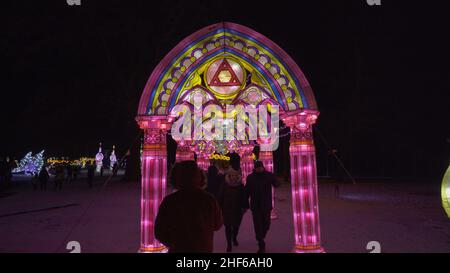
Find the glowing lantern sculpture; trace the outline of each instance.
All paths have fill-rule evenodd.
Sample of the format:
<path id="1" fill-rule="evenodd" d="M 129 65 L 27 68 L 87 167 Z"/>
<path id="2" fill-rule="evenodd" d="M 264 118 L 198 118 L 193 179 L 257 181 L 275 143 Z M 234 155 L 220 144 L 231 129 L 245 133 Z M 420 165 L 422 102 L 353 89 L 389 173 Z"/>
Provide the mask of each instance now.
<path id="1" fill-rule="evenodd" d="M 110 157 L 110 170 L 113 170 L 114 166 L 117 162 L 117 158 L 115 154 L 115 145 L 113 145 L 113 149 L 111 154 Z"/>
<path id="2" fill-rule="evenodd" d="M 33 175 L 39 173 L 41 170 L 44 164 L 44 160 L 43 153 L 44 155 L 44 150 L 34 156 L 33 157 L 31 152 L 27 153 L 23 159 L 21 159 L 21 160 L 18 167 L 13 169 L 11 173 L 17 173 L 24 172 L 24 173 Z"/>
<path id="3" fill-rule="evenodd" d="M 444 176 L 442 183 L 441 191 L 442 201 L 443 208 L 444 208 L 446 212 L 448 217 L 450 217 L 450 166 L 449 166 Z"/>
<path id="4" fill-rule="evenodd" d="M 103 166 L 103 162 L 104 156 L 102 152 L 102 149 L 101 144 L 100 142 L 98 152 L 95 157 L 96 167 L 96 172 L 101 172 L 101 170 Z"/>
<path id="5" fill-rule="evenodd" d="M 292 200 L 295 245 L 294 252 L 322 252 L 320 234 L 315 150 L 312 133 L 312 127 L 319 114 L 312 89 L 303 73 L 291 57 L 281 48 L 265 36 L 241 25 L 225 22 L 203 28 L 183 40 L 164 57 L 151 74 L 141 96 L 136 119 L 145 136 L 141 162 L 142 179 L 141 216 L 141 252 L 161 252 L 166 249 L 154 236 L 154 221 L 159 205 L 166 193 L 166 157 L 166 136 L 174 122 L 180 121 L 179 116 L 173 113 L 174 108 L 181 105 L 195 113 L 197 109 L 192 102 L 194 96 L 200 93 L 203 99 L 202 105 L 217 107 L 224 113 L 224 106 L 258 107 L 262 105 L 273 105 L 280 111 L 270 112 L 271 118 L 275 112 L 291 129 L 290 148 Z M 223 154 L 230 150 L 240 153 L 243 158 L 241 165 L 244 175 L 248 174 L 253 167 L 250 151 L 256 140 L 242 125 L 237 127 L 237 132 L 246 132 L 247 140 L 240 139 L 231 145 L 229 141 L 206 141 L 205 147 L 198 146 L 195 138 L 178 142 L 176 161 L 193 159 L 193 150 L 198 154 L 200 166 L 204 166 L 203 158 L 216 151 Z M 263 154 L 261 158 L 268 170 L 273 170 L 273 160 L 270 154 Z M 245 122 L 247 127 L 253 118 L 248 117 Z M 198 128 L 194 119 L 192 128 Z"/>

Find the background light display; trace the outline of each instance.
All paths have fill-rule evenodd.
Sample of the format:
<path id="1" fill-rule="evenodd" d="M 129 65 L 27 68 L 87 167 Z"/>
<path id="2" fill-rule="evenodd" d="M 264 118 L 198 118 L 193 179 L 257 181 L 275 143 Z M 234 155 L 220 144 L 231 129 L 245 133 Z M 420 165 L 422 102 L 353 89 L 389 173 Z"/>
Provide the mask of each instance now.
<path id="1" fill-rule="evenodd" d="M 115 154 L 115 146 L 113 146 L 113 148 L 112 152 L 110 156 L 110 169 L 112 170 L 114 166 L 117 162 L 117 158 Z"/>
<path id="2" fill-rule="evenodd" d="M 32 152 L 27 153 L 23 159 L 22 158 L 18 166 L 11 171 L 14 173 L 18 173 L 25 172 L 23 173 L 34 175 L 40 172 L 44 164 L 44 150 L 33 156 L 32 157 Z"/>
<path id="3" fill-rule="evenodd" d="M 102 152 L 102 149 L 101 144 L 100 142 L 98 152 L 95 157 L 96 167 L 96 172 L 100 172 L 103 166 L 103 162 L 104 156 Z"/>

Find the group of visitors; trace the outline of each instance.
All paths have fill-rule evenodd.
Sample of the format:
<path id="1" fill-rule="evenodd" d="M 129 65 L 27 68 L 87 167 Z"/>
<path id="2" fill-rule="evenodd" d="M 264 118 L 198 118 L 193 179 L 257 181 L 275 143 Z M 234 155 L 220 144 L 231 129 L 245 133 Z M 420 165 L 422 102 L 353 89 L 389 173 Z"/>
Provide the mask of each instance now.
<path id="1" fill-rule="evenodd" d="M 78 166 L 74 166 L 67 164 L 59 164 L 51 167 L 47 166 L 42 167 L 39 173 L 36 173 L 32 181 L 33 189 L 37 191 L 38 187 L 42 191 L 46 191 L 48 182 L 52 180 L 54 184 L 54 190 L 62 190 L 63 184 L 72 182 L 78 180 L 80 170 Z M 95 174 L 95 167 L 92 163 L 87 165 L 87 181 L 89 188 L 93 188 L 93 182 Z M 50 173 L 54 174 L 51 177 Z"/>
<path id="2" fill-rule="evenodd" d="M 176 164 L 172 170 L 171 177 L 176 191 L 166 196 L 160 205 L 155 224 L 155 235 L 158 240 L 169 248 L 169 252 L 213 252 L 213 246 L 214 232 L 225 226 L 225 235 L 227 242 L 226 252 L 231 252 L 233 248 L 239 246 L 238 237 L 240 227 L 243 216 L 250 207 L 252 213 L 255 235 L 258 245 L 258 253 L 266 252 L 265 238 L 270 226 L 271 221 L 270 216 L 272 208 L 272 186 L 277 187 L 279 183 L 274 174 L 266 171 L 261 161 L 255 161 L 253 172 L 247 176 L 246 183 L 244 183 L 240 166 L 240 156 L 233 152 L 230 156 L 229 164 L 219 167 L 212 165 L 208 168 L 206 177 L 194 161 L 184 161 Z"/>

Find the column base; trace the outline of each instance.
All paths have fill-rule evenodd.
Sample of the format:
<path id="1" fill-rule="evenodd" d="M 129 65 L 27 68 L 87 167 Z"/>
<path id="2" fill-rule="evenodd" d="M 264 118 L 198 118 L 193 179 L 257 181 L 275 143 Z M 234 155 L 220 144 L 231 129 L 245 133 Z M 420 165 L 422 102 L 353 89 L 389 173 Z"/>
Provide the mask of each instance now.
<path id="1" fill-rule="evenodd" d="M 309 247 L 295 246 L 293 250 L 292 249 L 292 253 L 326 253 L 324 249 L 323 248 L 319 246 Z"/>
<path id="2" fill-rule="evenodd" d="M 166 253 L 168 252 L 168 248 L 164 246 L 160 246 L 162 247 L 141 247 L 138 251 L 138 253 Z"/>

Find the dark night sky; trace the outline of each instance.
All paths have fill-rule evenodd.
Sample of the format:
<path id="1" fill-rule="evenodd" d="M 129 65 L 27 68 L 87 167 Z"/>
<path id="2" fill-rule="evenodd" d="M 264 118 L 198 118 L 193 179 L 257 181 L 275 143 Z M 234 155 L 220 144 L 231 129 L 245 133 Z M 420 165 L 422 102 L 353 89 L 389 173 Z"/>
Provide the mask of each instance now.
<path id="1" fill-rule="evenodd" d="M 42 1 L 17 1 L 2 4 L 3 29 L 1 39 L 1 55 L 3 70 L 1 101 L 1 129 L 0 154 L 12 154 L 19 157 L 31 150 L 36 152 L 45 148 L 48 155 L 94 155 L 100 140 L 108 147 L 115 143 L 121 152 L 136 137 L 137 129 L 134 119 L 141 92 L 152 70 L 168 51 L 186 36 L 207 25 L 222 21 L 230 21 L 247 26 L 267 36 L 290 54 L 306 75 L 315 93 L 321 113 L 317 126 L 329 143 L 337 149 L 351 172 L 358 176 L 440 177 L 449 161 L 450 116 L 449 95 L 447 82 L 450 78 L 446 52 L 449 47 L 445 38 L 448 34 L 447 8 L 425 1 L 382 1 L 382 7 L 369 7 L 365 0 L 345 1 L 294 1 L 288 2 L 236 1 L 83 1 L 80 7 L 69 7 L 64 0 Z M 323 172 L 326 150 L 321 139 L 317 137 L 319 173 Z"/>

